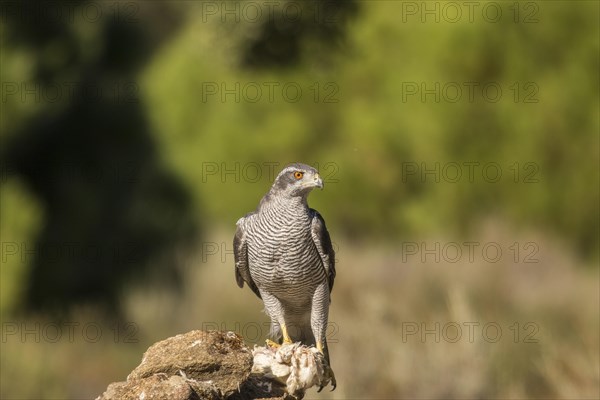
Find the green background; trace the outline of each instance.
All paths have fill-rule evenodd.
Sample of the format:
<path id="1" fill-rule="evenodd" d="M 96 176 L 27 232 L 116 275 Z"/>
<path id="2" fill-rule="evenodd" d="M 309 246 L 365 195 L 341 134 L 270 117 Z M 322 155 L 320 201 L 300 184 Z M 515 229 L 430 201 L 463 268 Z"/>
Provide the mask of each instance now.
<path id="1" fill-rule="evenodd" d="M 319 19 L 311 2 L 275 2 L 272 20 L 264 2 L 98 2 L 64 6 L 74 13 L 59 30 L 48 28 L 33 17 L 10 14 L 2 22 L 1 223 L 2 398 L 77 398 L 98 396 L 110 381 L 124 380 L 150 343 L 187 330 L 215 327 L 239 331 L 258 344 L 268 332 L 249 332 L 266 321 L 260 302 L 234 285 L 231 241 L 237 218 L 254 209 L 277 173 L 286 163 L 300 161 L 319 167 L 326 189 L 310 194 L 309 203 L 325 217 L 338 255 L 338 273 L 332 307 L 332 361 L 340 386 L 329 398 L 593 398 L 599 396 L 598 323 L 599 159 L 599 7 L 596 1 L 474 2 L 472 9 L 463 2 L 359 1 Z M 466 334 L 465 321 L 500 324 L 503 334 L 499 343 L 484 339 L 449 341 L 442 328 L 456 321 Z M 64 250 L 72 243 L 78 252 L 91 244 L 113 255 L 83 268 L 89 257 L 70 257 Z M 86 283 L 95 268 L 106 272 L 94 296 L 75 292 L 77 272 Z M 86 115 L 71 135 L 47 128 L 57 115 Z M 441 340 L 417 334 L 403 340 L 406 329 L 425 323 L 430 330 L 439 323 Z M 101 87 L 98 98 L 68 92 L 71 85 L 88 92 L 92 83 Z M 95 342 L 82 331 L 88 323 L 98 324 L 103 335 Z M 492 261 L 481 249 L 491 243 L 503 253 Z M 134 257 L 110 267 L 120 249 Z M 477 242 L 474 259 L 468 259 L 466 242 Z M 515 331 L 535 333 L 536 342 L 526 342 Z M 64 323 L 79 323 L 70 342 Z M 64 335 L 54 342 L 50 324 L 57 324 Z M 90 18 L 90 3 L 102 11 L 100 19 Z M 30 286 L 34 276 L 44 276 L 42 286 Z M 255 50 L 266 36 L 267 53 Z"/>

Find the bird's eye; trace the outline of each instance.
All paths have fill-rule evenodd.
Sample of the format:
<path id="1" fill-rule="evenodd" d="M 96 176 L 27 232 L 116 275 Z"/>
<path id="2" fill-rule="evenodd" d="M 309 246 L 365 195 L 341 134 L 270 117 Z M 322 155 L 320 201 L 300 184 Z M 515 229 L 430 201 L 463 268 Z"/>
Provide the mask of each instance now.
<path id="1" fill-rule="evenodd" d="M 300 180 L 303 176 L 304 173 L 300 171 L 295 171 L 293 175 L 295 179 Z"/>

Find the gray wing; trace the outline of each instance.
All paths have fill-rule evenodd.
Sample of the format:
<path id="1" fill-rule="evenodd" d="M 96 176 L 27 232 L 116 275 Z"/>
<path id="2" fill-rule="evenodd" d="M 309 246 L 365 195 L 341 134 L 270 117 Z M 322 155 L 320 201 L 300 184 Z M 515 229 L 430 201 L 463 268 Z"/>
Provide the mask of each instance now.
<path id="1" fill-rule="evenodd" d="M 326 228 L 325 222 L 321 215 L 315 209 L 310 209 L 312 216 L 311 232 L 313 241 L 318 251 L 326 271 L 330 293 L 332 290 L 336 274 L 335 265 L 335 254 L 329 234 Z"/>
<path id="2" fill-rule="evenodd" d="M 244 282 L 248 285 L 253 292 L 261 299 L 261 296 L 259 291 L 251 276 L 249 268 L 247 248 L 247 242 L 245 238 L 245 231 L 243 225 L 244 220 L 252 214 L 252 213 L 240 218 L 237 222 L 237 227 L 233 242 L 235 265 L 235 273 L 236 281 L 239 287 L 243 289 Z"/>

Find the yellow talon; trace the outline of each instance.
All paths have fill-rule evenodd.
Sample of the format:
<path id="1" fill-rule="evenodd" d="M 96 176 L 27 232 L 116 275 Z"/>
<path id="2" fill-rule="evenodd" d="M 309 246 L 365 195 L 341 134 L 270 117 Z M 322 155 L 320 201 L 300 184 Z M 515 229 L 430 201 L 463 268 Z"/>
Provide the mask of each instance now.
<path id="1" fill-rule="evenodd" d="M 285 326 L 286 325 L 281 325 L 283 336 L 283 344 L 292 344 L 293 342 L 289 336 L 289 335 Z M 275 342 L 269 339 L 266 339 L 266 343 L 268 347 L 272 347 L 277 348 L 281 347 L 281 344 Z"/>
<path id="2" fill-rule="evenodd" d="M 284 324 L 280 327 L 282 327 L 283 339 L 283 343 L 285 344 L 289 344 L 293 343 L 293 342 L 289 336 L 285 324 Z"/>

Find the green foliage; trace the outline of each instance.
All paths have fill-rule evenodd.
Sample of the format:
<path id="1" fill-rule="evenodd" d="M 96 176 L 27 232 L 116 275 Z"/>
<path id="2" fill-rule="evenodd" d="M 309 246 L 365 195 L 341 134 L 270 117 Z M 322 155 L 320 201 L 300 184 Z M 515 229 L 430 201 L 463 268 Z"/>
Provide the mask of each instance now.
<path id="1" fill-rule="evenodd" d="M 39 228 L 42 215 L 40 206 L 26 189 L 17 182 L 12 182 L 0 187 L 0 212 L 2 219 L 0 226 L 0 235 L 2 239 L 2 278 L 0 282 L 0 314 L 6 315 L 15 308 L 22 306 L 18 303 L 22 297 L 22 291 L 28 278 L 29 264 L 36 250 L 33 244 L 33 238 Z"/>
<path id="2" fill-rule="evenodd" d="M 345 49 L 322 63 L 315 56 L 292 70 L 246 70 L 238 66 L 236 48 L 253 26 L 248 22 L 230 30 L 203 20 L 199 10 L 190 9 L 189 21 L 178 37 L 162 50 L 144 74 L 143 85 L 157 134 L 172 165 L 195 190 L 198 202 L 215 221 L 231 225 L 239 215 L 252 209 L 270 184 L 268 163 L 282 164 L 297 160 L 318 164 L 333 182 L 310 200 L 322 210 L 334 230 L 363 238 L 419 236 L 438 231 L 463 234 L 489 215 L 507 219 L 512 225 L 553 231 L 588 256 L 597 256 L 598 222 L 598 3 L 581 1 L 571 8 L 560 2 L 536 3 L 540 9 L 521 9 L 518 17 L 508 3 L 502 3 L 503 17 L 498 23 L 488 22 L 476 11 L 472 23 L 465 17 L 455 23 L 407 15 L 402 2 L 367 2 L 350 25 Z M 302 88 L 302 98 L 285 98 L 281 90 L 286 83 Z M 254 180 L 254 162 L 261 166 L 260 179 Z M 269 101 L 269 84 L 275 83 L 274 101 Z M 422 175 L 423 169 L 437 169 L 437 174 Z M 221 176 L 225 169 L 237 170 L 238 176 L 232 173 Z M 462 176 L 454 183 L 457 164 Z M 462 94 L 455 102 L 457 86 Z"/>
<path id="3" fill-rule="evenodd" d="M 379 1 L 363 1 L 345 11 L 338 22 L 346 31 L 305 20 L 306 38 L 291 32 L 301 49 L 290 64 L 277 59 L 286 49 L 270 49 L 263 23 L 203 13 L 203 2 L 144 2 L 139 16 L 114 30 L 110 17 L 91 24 L 78 13 L 73 24 L 55 24 L 51 41 L 42 24 L 9 30 L 3 18 L 0 29 L 2 83 L 26 85 L 35 92 L 50 83 L 93 80 L 109 90 L 118 78 L 133 84 L 136 116 L 147 124 L 144 149 L 129 140 L 138 123 L 125 111 L 127 124 L 117 122 L 116 114 L 88 106 L 119 128 L 96 138 L 112 142 L 123 160 L 152 153 L 152 169 L 141 163 L 134 183 L 103 191 L 106 197 L 94 197 L 86 179 L 63 186 L 51 180 L 44 182 L 65 211 L 54 225 L 83 240 L 74 228 L 88 217 L 105 223 L 106 234 L 91 228 L 94 243 L 111 243 L 115 224 L 132 225 L 136 239 L 160 232 L 150 243 L 153 249 L 168 241 L 184 241 L 193 226 L 224 226 L 222 235 L 210 229 L 204 240 L 221 245 L 218 260 L 202 253 L 180 262 L 195 267 L 184 272 L 182 297 L 143 286 L 122 293 L 127 315 L 140 329 L 138 344 L 113 339 L 113 320 L 102 324 L 104 335 L 98 344 L 80 338 L 85 321 L 98 322 L 98 314 L 73 310 L 72 320 L 81 323 L 75 344 L 65 336 L 58 342 L 22 340 L 22 323 L 54 325 L 49 316 L 30 315 L 14 322 L 30 272 L 31 259 L 7 255 L 7 242 L 31 248 L 50 217 L 41 197 L 3 164 L 0 179 L 2 252 L 0 308 L 4 321 L 20 328 L 2 351 L 2 397 L 93 397 L 111 381 L 124 379 L 151 342 L 208 324 L 267 322 L 256 297 L 234 285 L 229 247 L 235 220 L 255 207 L 276 173 L 286 162 L 301 161 L 318 166 L 326 182 L 325 189 L 310 196 L 310 204 L 322 212 L 339 250 L 339 276 L 333 296 L 331 320 L 339 324 L 339 342 L 331 347 L 343 397 L 502 398 L 548 397 L 595 398 L 598 386 L 598 304 L 589 301 L 597 291 L 597 276 L 581 267 L 598 262 L 599 178 L 599 3 L 594 1 L 478 2 L 471 22 L 464 7 L 459 22 L 424 14 L 422 8 L 464 3 Z M 523 232 L 533 234 L 540 251 L 539 264 L 449 264 L 400 262 L 399 242 L 444 237 L 454 242 L 473 237 L 510 244 Z M 403 321 L 498 321 L 507 331 L 501 343 L 398 343 Z M 3 85 L 1 132 L 2 146 L 41 112 L 58 115 L 82 98 L 63 96 L 55 103 L 7 94 Z M 522 324 L 532 321 L 540 326 L 540 342 L 535 344 L 512 343 L 508 328 L 516 321 Z M 89 153 L 74 152 L 78 159 L 114 162 L 113 153 L 93 144 Z M 119 213 L 97 214 L 106 204 L 123 205 L 122 194 L 137 188 L 136 201 Z M 504 13 L 498 22 L 487 21 L 480 12 L 486 4 L 498 4 Z M 265 61 L 248 56 L 248 43 L 259 37 L 259 53 L 275 58 Z M 503 235 L 479 235 L 489 221 L 502 221 Z M 319 40 L 320 32 L 336 32 L 332 47 Z M 68 148 L 75 140 L 50 139 L 55 148 Z M 109 1 L 103 11 L 132 11 Z M 60 170 L 53 162 L 40 167 L 41 171 Z M 152 257 L 159 270 L 167 264 L 161 257 Z M 162 193 L 176 194 L 176 201 L 169 201 Z M 49 146 L 40 146 L 40 155 L 48 155 Z M 56 152 L 55 163 L 69 162 Z M 417 14 L 408 13 L 407 6 L 419 7 Z M 28 43 L 25 31 L 38 35 Z M 57 1 L 61 7 L 82 7 Z M 356 354 L 365 356 L 357 365 Z"/>

